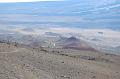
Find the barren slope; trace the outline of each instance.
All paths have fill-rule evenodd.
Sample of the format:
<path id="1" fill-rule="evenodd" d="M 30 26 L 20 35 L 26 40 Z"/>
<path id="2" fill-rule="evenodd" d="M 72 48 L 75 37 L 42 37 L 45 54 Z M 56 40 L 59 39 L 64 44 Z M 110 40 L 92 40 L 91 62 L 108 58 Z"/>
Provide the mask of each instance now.
<path id="1" fill-rule="evenodd" d="M 0 79 L 120 79 L 120 56 L 113 55 L 109 54 L 100 53 L 91 51 L 80 50 L 64 49 L 59 49 L 41 48 L 33 48 L 25 46 L 17 46 L 17 47 L 12 44 L 0 43 Z"/>

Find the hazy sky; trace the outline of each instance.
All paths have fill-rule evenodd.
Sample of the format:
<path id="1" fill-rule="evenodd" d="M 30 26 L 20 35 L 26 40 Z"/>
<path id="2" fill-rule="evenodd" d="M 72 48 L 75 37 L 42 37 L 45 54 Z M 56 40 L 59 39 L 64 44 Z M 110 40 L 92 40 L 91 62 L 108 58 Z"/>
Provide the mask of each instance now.
<path id="1" fill-rule="evenodd" d="M 98 3 L 98 0 L 0 0 L 0 2 L 27 2 L 25 3 L 0 3 L 0 25 L 3 26 L 19 26 L 17 25 L 24 26 L 32 26 L 32 27 L 36 25 L 37 26 L 48 26 L 52 27 L 53 26 L 67 27 L 71 27 L 88 28 L 106 28 L 119 29 L 120 31 L 120 0 L 100 0 Z M 44 1 L 42 2 L 30 2 L 32 1 Z M 54 2 L 51 2 L 52 1 Z M 28 2 L 30 3 L 27 3 Z"/>
<path id="2" fill-rule="evenodd" d="M 62 0 L 0 0 L 1 3 L 12 2 L 27 2 L 40 1 L 64 1 Z"/>

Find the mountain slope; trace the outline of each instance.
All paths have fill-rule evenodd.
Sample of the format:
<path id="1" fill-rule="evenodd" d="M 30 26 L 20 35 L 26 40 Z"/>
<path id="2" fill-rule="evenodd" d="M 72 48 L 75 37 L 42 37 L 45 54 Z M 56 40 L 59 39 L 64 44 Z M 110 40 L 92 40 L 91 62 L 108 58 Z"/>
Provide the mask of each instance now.
<path id="1" fill-rule="evenodd" d="M 91 46 L 87 44 L 88 43 L 84 41 L 73 36 L 65 39 L 60 40 L 59 43 L 62 48 L 73 49 L 84 50 L 95 51 L 95 49 L 91 47 Z"/>
<path id="2" fill-rule="evenodd" d="M 4 51 L 0 51 L 0 79 L 22 79 L 63 79 L 81 79 L 79 78 L 85 79 L 89 79 L 87 78 L 94 79 L 120 79 L 120 68 L 119 70 L 120 64 L 120 57 L 115 55 L 105 54 L 85 51 L 87 52 L 85 53 L 82 51 L 68 49 L 64 50 L 65 49 L 59 49 L 37 48 L 33 48 L 26 46 L 22 46 L 18 45 L 17 47 L 11 44 L 1 43 L 0 44 L 0 50 L 2 50 L 1 46 L 3 46 L 7 49 Z M 10 48 L 7 48 L 8 47 Z M 67 53 L 68 52 L 70 53 Z"/>

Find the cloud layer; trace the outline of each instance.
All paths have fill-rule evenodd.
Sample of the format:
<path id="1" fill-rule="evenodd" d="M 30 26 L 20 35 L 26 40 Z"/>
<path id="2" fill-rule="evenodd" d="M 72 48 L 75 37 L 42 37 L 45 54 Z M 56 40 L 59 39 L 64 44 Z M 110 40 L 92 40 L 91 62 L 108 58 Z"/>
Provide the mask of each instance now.
<path id="1" fill-rule="evenodd" d="M 52 0 L 46 1 L 48 2 L 44 1 L 46 2 L 22 3 L 9 3 L 5 4 L 0 3 L 0 24 L 4 25 L 4 26 L 8 25 L 9 26 L 29 26 L 46 26 L 52 27 L 55 26 L 70 27 L 89 28 L 106 28 L 119 29 L 120 31 L 120 1 L 118 0 L 101 0 L 99 3 L 98 0 L 68 0 L 55 2 L 59 0 L 54 1 Z M 54 2 L 49 2 L 49 1 L 53 1 Z"/>

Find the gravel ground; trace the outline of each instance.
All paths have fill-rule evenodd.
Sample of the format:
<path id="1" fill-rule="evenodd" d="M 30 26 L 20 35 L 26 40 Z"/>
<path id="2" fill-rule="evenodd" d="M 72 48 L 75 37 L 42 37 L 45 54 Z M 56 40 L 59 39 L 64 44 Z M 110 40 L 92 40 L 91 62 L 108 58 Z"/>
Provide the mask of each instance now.
<path id="1" fill-rule="evenodd" d="M 118 55 L 109 54 L 92 51 L 87 51 L 67 49 L 62 49 L 44 48 L 33 48 L 25 46 L 15 46 L 11 44 L 1 43 L 0 44 L 0 79 L 120 79 L 120 56 Z"/>

